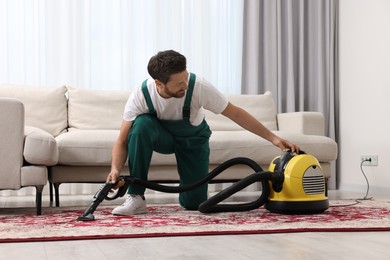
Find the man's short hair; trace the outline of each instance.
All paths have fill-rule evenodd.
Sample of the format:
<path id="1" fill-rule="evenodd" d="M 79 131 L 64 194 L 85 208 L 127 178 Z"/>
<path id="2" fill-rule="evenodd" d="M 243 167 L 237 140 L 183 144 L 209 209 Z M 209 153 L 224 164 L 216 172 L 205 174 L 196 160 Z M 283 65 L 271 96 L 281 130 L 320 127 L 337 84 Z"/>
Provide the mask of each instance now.
<path id="1" fill-rule="evenodd" d="M 186 69 L 186 57 L 181 54 L 175 51 L 171 50 L 165 51 L 160 51 L 150 59 L 147 68 L 150 75 L 153 79 L 161 81 L 163 84 L 167 84 L 172 74 L 180 73 Z"/>

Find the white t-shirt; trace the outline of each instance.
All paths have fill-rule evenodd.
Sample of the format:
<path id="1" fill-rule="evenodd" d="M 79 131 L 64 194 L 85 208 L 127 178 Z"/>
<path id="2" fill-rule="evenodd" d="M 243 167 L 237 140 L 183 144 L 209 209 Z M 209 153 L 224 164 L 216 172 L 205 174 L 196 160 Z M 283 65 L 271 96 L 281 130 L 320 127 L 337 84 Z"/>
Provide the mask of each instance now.
<path id="1" fill-rule="evenodd" d="M 204 112 L 202 108 L 209 110 L 216 114 L 220 114 L 227 107 L 228 101 L 225 96 L 212 85 L 203 78 L 197 76 L 196 79 L 190 109 L 190 121 L 192 125 L 197 126 L 204 120 Z M 147 81 L 147 87 L 155 110 L 158 118 L 164 120 L 179 120 L 183 118 L 182 114 L 185 97 L 179 98 L 173 98 L 165 99 L 158 94 L 154 79 L 150 78 Z M 149 110 L 140 85 L 136 90 L 132 92 L 128 99 L 125 107 L 123 119 L 127 121 L 134 121 L 137 116 L 142 114 L 149 113 Z"/>

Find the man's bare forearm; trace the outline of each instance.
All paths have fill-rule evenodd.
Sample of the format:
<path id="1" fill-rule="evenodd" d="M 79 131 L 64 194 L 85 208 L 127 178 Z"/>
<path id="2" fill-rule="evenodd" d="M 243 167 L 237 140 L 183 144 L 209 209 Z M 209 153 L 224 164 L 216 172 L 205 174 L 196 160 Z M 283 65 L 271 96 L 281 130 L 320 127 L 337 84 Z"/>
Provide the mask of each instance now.
<path id="1" fill-rule="evenodd" d="M 265 127 L 262 123 L 258 121 L 251 115 L 245 110 L 239 107 L 234 106 L 233 104 L 229 104 L 227 108 L 222 114 L 228 117 L 233 121 L 245 129 L 257 135 L 262 137 L 267 140 L 273 143 L 277 137 L 276 135 L 275 135 Z"/>
<path id="2" fill-rule="evenodd" d="M 125 163 L 127 156 L 128 152 L 127 147 L 127 138 L 130 132 L 131 126 L 132 126 L 132 122 L 127 121 L 123 120 L 121 126 L 119 135 L 113 147 L 112 152 L 111 165 L 111 169 L 109 174 L 107 178 L 107 182 L 111 182 L 116 180 L 119 176 L 122 168 Z"/>
<path id="3" fill-rule="evenodd" d="M 123 166 L 124 165 L 127 158 L 127 143 L 124 143 L 118 140 L 117 140 L 114 145 L 112 152 L 112 156 L 111 171 L 112 172 L 120 173 Z"/>

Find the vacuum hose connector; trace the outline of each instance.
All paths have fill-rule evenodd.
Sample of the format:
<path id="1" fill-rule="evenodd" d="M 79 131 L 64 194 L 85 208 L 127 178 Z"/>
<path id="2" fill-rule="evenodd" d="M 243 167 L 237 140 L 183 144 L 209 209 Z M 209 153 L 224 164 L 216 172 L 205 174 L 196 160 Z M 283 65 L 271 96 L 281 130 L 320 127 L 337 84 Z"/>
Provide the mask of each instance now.
<path id="1" fill-rule="evenodd" d="M 284 173 L 280 171 L 277 171 L 272 173 L 272 179 L 271 177 L 272 186 L 273 190 L 278 193 L 279 192 L 281 192 L 283 188 L 283 185 L 285 177 Z"/>

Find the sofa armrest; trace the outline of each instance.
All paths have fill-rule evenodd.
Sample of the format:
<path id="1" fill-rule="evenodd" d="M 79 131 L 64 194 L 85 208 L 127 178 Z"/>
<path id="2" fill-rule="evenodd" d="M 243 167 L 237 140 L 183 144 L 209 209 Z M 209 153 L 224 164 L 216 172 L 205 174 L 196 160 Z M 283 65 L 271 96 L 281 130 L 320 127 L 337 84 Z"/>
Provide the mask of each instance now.
<path id="1" fill-rule="evenodd" d="M 278 130 L 282 131 L 298 133 L 308 135 L 319 135 L 323 136 L 325 131 L 324 126 L 324 117 L 322 113 L 318 112 L 311 112 L 306 111 L 302 112 L 281 113 L 277 115 Z"/>
<path id="2" fill-rule="evenodd" d="M 57 143 L 54 137 L 49 133 L 43 130 L 36 127 L 26 126 L 24 132 L 25 138 L 23 156 L 26 161 L 31 164 L 48 166 L 57 165 L 59 157 L 59 153 Z"/>
<path id="3" fill-rule="evenodd" d="M 0 185 L 0 189 L 20 189 L 20 171 L 23 164 L 23 159 L 22 155 L 23 147 L 24 111 L 23 103 L 19 100 L 12 98 L 4 98 L 0 97 L 0 179 L 1 177 Z"/>

